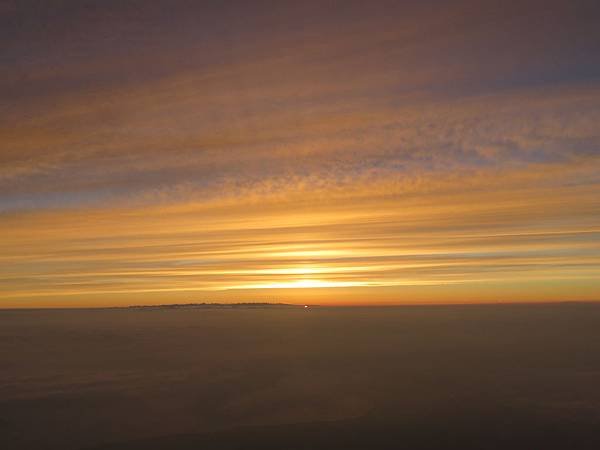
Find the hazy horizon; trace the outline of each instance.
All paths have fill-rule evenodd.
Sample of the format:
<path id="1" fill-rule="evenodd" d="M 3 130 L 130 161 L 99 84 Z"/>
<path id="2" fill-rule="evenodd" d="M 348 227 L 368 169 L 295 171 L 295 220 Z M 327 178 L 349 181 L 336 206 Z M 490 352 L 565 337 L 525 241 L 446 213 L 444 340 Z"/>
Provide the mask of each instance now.
<path id="1" fill-rule="evenodd" d="M 180 309 L 193 308 L 201 306 L 209 307 L 214 306 L 238 306 L 242 307 L 246 306 L 257 307 L 263 306 L 268 307 L 294 307 L 301 308 L 305 307 L 318 308 L 386 308 L 419 307 L 486 306 L 505 306 L 560 305 L 593 304 L 600 303 L 600 300 L 560 300 L 550 301 L 540 300 L 538 301 L 499 301 L 479 302 L 473 301 L 436 303 L 432 302 L 426 303 L 421 302 L 377 303 L 371 302 L 346 304 L 338 302 L 318 304 L 314 303 L 261 302 L 207 302 L 165 303 L 148 303 L 120 304 L 100 306 L 36 306 L 14 307 L 0 307 L 0 310 L 76 310 L 80 309 L 85 310 L 152 308 L 168 308 L 176 306 Z"/>

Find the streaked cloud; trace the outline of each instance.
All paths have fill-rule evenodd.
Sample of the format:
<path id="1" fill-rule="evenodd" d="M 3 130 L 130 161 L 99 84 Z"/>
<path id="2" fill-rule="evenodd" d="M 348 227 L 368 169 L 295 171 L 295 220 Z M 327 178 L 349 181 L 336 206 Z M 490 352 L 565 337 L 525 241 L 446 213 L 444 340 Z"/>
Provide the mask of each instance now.
<path id="1" fill-rule="evenodd" d="M 368 8 L 358 1 L 342 13 L 330 7 L 259 4 L 256 12 L 245 5 L 210 5 L 203 16 L 191 3 L 175 2 L 170 19 L 161 15 L 167 5 L 154 1 L 146 12 L 109 2 L 98 10 L 65 2 L 69 16 L 23 4 L 20 14 L 8 8 L 1 20 L 21 32 L 21 39 L 8 39 L 3 72 L 8 102 L 0 111 L 0 280 L 4 306 L 131 303 L 213 299 L 242 300 L 275 296 L 278 301 L 302 301 L 300 295 L 323 302 L 378 302 L 596 299 L 600 290 L 600 131 L 600 65 L 593 56 L 600 37 L 591 19 L 597 11 L 586 2 L 546 3 L 542 14 L 534 1 L 510 8 L 491 2 L 445 4 L 434 9 L 383 2 Z M 33 25 L 43 18 L 48 21 L 48 31 L 69 24 L 53 41 Z"/>

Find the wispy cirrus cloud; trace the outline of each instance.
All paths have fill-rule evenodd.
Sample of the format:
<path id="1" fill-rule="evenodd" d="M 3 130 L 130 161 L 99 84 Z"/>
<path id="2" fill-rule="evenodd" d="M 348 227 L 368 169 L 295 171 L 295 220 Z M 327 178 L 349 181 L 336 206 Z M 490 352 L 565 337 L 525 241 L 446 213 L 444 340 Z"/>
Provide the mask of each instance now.
<path id="1" fill-rule="evenodd" d="M 493 299 L 523 285 L 517 299 L 533 299 L 543 282 L 555 288 L 543 298 L 558 299 L 575 291 L 580 299 L 597 297 L 600 166 L 600 66 L 593 57 L 600 36 L 592 20 L 596 10 L 588 2 L 503 5 L 488 1 L 431 7 L 383 2 L 369 7 L 358 1 L 343 12 L 315 3 L 302 6 L 261 4 L 252 12 L 245 3 L 234 6 L 209 5 L 202 13 L 192 4 L 176 1 L 167 17 L 161 1 L 142 9 L 110 2 L 98 9 L 65 2 L 67 17 L 45 8 L 34 11 L 28 3 L 2 13 L 8 34 L 3 74 L 6 103 L 0 110 L 0 218 L 3 295 L 11 305 L 69 301 L 122 302 L 143 294 L 153 301 L 195 293 L 233 298 L 271 292 L 286 296 L 294 287 L 328 301 L 323 291 L 338 292 L 342 299 L 371 294 L 383 301 Z"/>

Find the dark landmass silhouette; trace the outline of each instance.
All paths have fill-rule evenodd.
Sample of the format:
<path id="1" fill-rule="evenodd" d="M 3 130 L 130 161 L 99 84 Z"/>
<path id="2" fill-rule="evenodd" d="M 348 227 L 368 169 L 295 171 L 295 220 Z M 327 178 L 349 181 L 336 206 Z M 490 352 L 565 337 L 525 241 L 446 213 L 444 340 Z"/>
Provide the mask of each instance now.
<path id="1" fill-rule="evenodd" d="M 209 303 L 204 302 L 200 303 L 170 304 L 148 305 L 131 305 L 122 308 L 133 309 L 236 309 L 259 308 L 303 308 L 304 305 L 289 304 L 283 303 L 257 302 L 225 303 Z M 121 307 L 111 308 L 114 309 L 121 309 Z"/>

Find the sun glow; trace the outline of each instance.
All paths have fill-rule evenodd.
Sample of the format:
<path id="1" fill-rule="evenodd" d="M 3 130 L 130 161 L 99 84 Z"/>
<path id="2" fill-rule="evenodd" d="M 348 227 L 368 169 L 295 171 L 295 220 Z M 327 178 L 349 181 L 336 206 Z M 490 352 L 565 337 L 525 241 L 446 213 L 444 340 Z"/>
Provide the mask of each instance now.
<path id="1" fill-rule="evenodd" d="M 302 280 L 297 280 L 258 284 L 247 284 L 234 286 L 229 289 L 296 289 L 319 288 L 329 288 L 350 287 L 369 286 L 371 283 L 359 281 L 330 281 L 315 279 L 300 279 Z"/>

